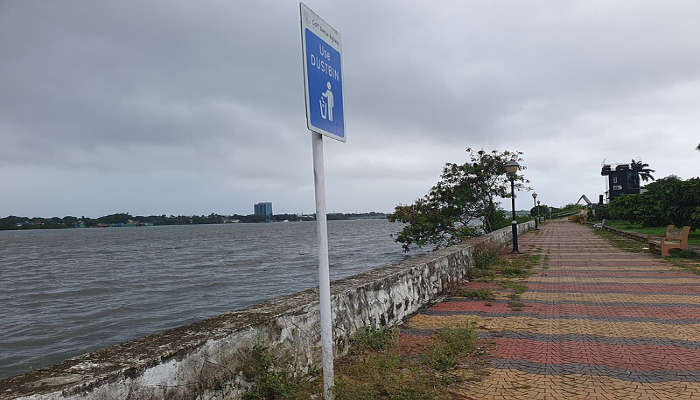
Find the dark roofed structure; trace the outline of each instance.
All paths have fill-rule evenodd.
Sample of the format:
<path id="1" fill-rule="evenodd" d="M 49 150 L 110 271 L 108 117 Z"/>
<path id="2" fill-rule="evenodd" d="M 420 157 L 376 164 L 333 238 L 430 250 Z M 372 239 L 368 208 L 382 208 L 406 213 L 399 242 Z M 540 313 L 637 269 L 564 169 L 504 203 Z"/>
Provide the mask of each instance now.
<path id="1" fill-rule="evenodd" d="M 607 164 L 602 167 L 601 175 L 608 176 L 606 195 L 608 203 L 623 194 L 640 194 L 640 178 L 638 172 L 631 169 L 629 164 L 618 164 L 613 170 L 611 166 Z"/>

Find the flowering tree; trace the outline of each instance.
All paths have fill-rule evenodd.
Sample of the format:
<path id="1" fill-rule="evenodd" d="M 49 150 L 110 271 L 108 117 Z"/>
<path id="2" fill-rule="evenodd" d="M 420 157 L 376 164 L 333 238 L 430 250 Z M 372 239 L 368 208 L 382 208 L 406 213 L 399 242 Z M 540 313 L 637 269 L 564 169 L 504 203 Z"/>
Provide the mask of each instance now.
<path id="1" fill-rule="evenodd" d="M 395 207 L 395 212 L 387 217 L 392 222 L 401 222 L 406 224 L 397 236 L 396 241 L 402 244 L 404 251 L 408 251 L 411 245 L 423 246 L 431 245 L 437 248 L 457 243 L 469 237 L 500 228 L 505 217 L 503 212 L 494 200 L 498 198 L 510 198 L 510 183 L 506 175 L 505 164 L 510 160 L 523 161 L 521 151 L 477 151 L 467 148 L 468 161 L 463 164 L 447 163 L 444 168 L 440 180 L 431 189 L 429 193 L 411 205 L 399 205 Z M 522 174 L 516 174 L 514 181 L 517 189 L 525 189 L 528 182 Z"/>

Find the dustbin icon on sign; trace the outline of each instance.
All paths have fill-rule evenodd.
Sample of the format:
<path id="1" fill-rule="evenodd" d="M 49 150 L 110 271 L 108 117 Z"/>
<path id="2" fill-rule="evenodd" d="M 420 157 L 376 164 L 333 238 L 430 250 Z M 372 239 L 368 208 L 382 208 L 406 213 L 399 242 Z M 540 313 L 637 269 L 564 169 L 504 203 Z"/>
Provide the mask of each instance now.
<path id="1" fill-rule="evenodd" d="M 319 101 L 321 116 L 324 119 L 326 119 L 332 122 L 333 118 L 334 96 L 331 90 L 331 83 L 327 81 L 327 90 L 321 94 Z"/>

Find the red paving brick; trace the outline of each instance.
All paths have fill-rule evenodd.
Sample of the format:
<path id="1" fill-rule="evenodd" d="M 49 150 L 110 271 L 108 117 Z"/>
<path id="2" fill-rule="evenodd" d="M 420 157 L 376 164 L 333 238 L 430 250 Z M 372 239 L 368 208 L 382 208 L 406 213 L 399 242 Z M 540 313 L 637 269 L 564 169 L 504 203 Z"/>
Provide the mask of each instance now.
<path id="1" fill-rule="evenodd" d="M 654 284 L 638 283 L 633 285 L 627 284 L 610 284 L 602 283 L 595 284 L 552 283 L 543 283 L 535 282 L 527 285 L 530 291 L 541 291 L 554 290 L 570 292 L 613 292 L 661 294 L 689 294 L 700 295 L 700 285 L 684 285 Z"/>
<path id="2" fill-rule="evenodd" d="M 534 313 L 544 315 L 569 315 L 646 318 L 651 317 L 662 319 L 666 318 L 671 321 L 681 319 L 697 319 L 700 323 L 700 307 L 660 307 L 652 305 L 615 305 L 561 304 L 547 304 L 524 301 L 525 306 L 522 311 L 529 314 Z M 445 301 L 432 306 L 427 310 L 434 311 L 453 311 L 497 313 L 509 313 L 513 312 L 506 302 L 482 301 L 457 302 L 451 301 Z"/>

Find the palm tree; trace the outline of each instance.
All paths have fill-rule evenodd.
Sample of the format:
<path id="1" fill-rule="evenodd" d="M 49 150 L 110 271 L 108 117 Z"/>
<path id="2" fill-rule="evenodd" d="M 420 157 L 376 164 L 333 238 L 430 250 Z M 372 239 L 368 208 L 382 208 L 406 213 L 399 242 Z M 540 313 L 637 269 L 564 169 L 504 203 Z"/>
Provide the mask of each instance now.
<path id="1" fill-rule="evenodd" d="M 646 182 L 650 179 L 655 181 L 655 178 L 650 173 L 655 172 L 655 170 L 648 168 L 649 164 L 644 163 L 640 160 L 636 161 L 632 158 L 631 166 L 631 170 L 637 172 L 642 180 Z"/>

